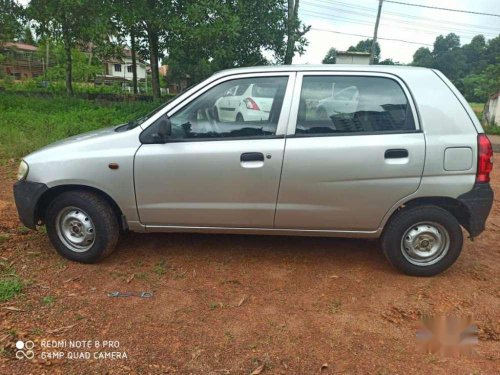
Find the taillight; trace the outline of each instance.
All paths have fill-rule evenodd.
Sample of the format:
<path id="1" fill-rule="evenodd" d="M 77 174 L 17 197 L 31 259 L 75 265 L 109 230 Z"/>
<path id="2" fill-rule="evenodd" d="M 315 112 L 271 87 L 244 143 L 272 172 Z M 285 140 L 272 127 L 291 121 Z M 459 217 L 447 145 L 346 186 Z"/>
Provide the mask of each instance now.
<path id="1" fill-rule="evenodd" d="M 256 110 L 260 110 L 259 106 L 257 104 L 252 98 L 249 97 L 244 100 L 244 101 L 246 105 L 247 109 Z"/>
<path id="2" fill-rule="evenodd" d="M 486 183 L 490 181 L 490 174 L 492 170 L 493 164 L 493 152 L 491 143 L 488 138 L 485 134 L 478 134 L 478 162 L 476 180 L 477 183 Z"/>

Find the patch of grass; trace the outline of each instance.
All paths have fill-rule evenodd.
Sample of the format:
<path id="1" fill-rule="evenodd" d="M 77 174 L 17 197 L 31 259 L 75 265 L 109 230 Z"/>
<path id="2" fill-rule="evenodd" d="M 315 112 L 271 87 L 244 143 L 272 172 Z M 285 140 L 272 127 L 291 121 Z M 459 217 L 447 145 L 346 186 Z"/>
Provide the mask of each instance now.
<path id="1" fill-rule="evenodd" d="M 50 295 L 42 298 L 42 303 L 45 305 L 49 306 L 53 305 L 55 301 L 55 297 Z"/>
<path id="2" fill-rule="evenodd" d="M 488 126 L 483 123 L 483 117 L 484 103 L 481 103 L 469 102 L 469 104 L 479 120 L 483 125 L 483 130 L 484 128 L 485 133 L 489 134 L 500 135 L 500 126 Z"/>
<path id="3" fill-rule="evenodd" d="M 56 266 L 56 268 L 60 270 L 66 268 L 67 266 L 68 261 L 65 259 L 58 259 Z"/>
<path id="4" fill-rule="evenodd" d="M 154 266 L 153 271 L 155 273 L 159 276 L 165 275 L 167 272 L 167 263 L 165 259 L 162 259 L 158 264 Z"/>
<path id="5" fill-rule="evenodd" d="M 22 235 L 26 235 L 30 233 L 30 229 L 24 226 L 22 226 L 18 228 L 18 233 Z"/>
<path id="6" fill-rule="evenodd" d="M 149 276 L 150 275 L 146 272 L 137 272 L 139 273 L 135 273 L 135 278 L 139 280 L 148 280 Z"/>
<path id="7" fill-rule="evenodd" d="M 44 332 L 45 331 L 41 328 L 37 327 L 31 329 L 31 334 L 34 335 L 39 336 L 43 334 Z"/>
<path id="8" fill-rule="evenodd" d="M 480 122 L 482 121 L 484 105 L 484 103 L 478 103 L 470 102 L 469 104 L 474 112 L 478 118 Z"/>
<path id="9" fill-rule="evenodd" d="M 162 103 L 156 102 L 101 102 L 63 97 L 43 97 L 19 95 L 6 93 L 0 93 L 0 137 L 3 148 L 1 156 L 7 158 L 20 158 L 48 144 L 67 137 L 101 128 L 128 122 L 149 112 Z"/>
<path id="10" fill-rule="evenodd" d="M 24 284 L 19 276 L 15 272 L 11 267 L 4 262 L 0 262 L 0 303 L 8 301 L 14 298 L 14 297 L 22 292 Z"/>
<path id="11" fill-rule="evenodd" d="M 8 240 L 9 236 L 8 234 L 0 234 L 0 245 Z"/>
<path id="12" fill-rule="evenodd" d="M 23 284 L 18 277 L 9 277 L 4 279 L 0 279 L 0 303 L 11 300 L 13 298 L 17 295 L 22 292 L 23 288 Z"/>
<path id="13" fill-rule="evenodd" d="M 219 303 L 213 302 L 209 304 L 209 306 L 211 310 L 213 310 L 217 309 L 220 305 Z"/>
<path id="14" fill-rule="evenodd" d="M 338 313 L 341 307 L 341 301 L 337 299 L 330 304 L 329 308 L 329 312 L 330 314 L 334 314 Z"/>
<path id="15" fill-rule="evenodd" d="M 492 127 L 483 125 L 484 131 L 488 134 L 500 135 L 500 126 L 498 126 Z"/>

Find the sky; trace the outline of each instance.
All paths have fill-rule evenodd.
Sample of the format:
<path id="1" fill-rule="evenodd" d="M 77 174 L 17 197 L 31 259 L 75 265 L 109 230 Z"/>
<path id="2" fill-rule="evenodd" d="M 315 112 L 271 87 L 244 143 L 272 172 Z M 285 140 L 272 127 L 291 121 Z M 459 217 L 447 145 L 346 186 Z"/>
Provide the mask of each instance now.
<path id="1" fill-rule="evenodd" d="M 380 23 L 378 33 L 379 38 L 400 39 L 417 44 L 379 39 L 382 59 L 391 58 L 402 63 L 410 63 L 415 51 L 422 46 L 431 48 L 437 35 L 453 32 L 460 36 L 462 45 L 468 43 L 474 35 L 481 34 L 490 39 L 500 34 L 500 17 L 494 17 L 438 10 L 384 2 L 382 8 Z M 365 35 L 371 38 L 373 34 L 379 0 L 300 0 L 299 16 L 304 24 L 311 25 L 311 29 L 306 35 L 309 43 L 303 56 L 294 56 L 293 64 L 319 64 L 331 47 L 344 51 L 366 37 L 348 35 L 323 31 L 328 30 L 351 34 Z M 500 14 L 500 0 L 397 0 L 401 2 L 487 13 Z"/>

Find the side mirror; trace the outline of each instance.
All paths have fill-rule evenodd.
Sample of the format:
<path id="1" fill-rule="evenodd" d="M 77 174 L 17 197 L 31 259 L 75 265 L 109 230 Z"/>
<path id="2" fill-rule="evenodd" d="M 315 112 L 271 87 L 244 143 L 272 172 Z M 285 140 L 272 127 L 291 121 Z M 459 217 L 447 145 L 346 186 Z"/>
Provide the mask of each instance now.
<path id="1" fill-rule="evenodd" d="M 159 120 L 158 129 L 158 135 L 163 142 L 167 142 L 165 141 L 170 137 L 171 133 L 171 122 L 170 120 L 166 115 Z"/>
<path id="2" fill-rule="evenodd" d="M 141 134 L 139 138 L 142 143 L 147 144 L 161 144 L 166 143 L 171 135 L 171 122 L 169 118 L 165 115 L 159 119 L 145 130 Z"/>

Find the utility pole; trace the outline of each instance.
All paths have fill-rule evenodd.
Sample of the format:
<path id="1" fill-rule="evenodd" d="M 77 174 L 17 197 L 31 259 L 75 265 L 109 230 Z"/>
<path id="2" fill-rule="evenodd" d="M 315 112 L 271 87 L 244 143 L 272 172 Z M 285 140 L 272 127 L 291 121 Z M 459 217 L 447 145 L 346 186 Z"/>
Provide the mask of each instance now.
<path id="1" fill-rule="evenodd" d="M 370 57 L 369 63 L 371 66 L 374 62 L 375 49 L 377 40 L 378 29 L 381 13 L 383 0 L 379 0 L 378 10 L 377 17 L 374 30 L 374 36 L 372 42 Z"/>

